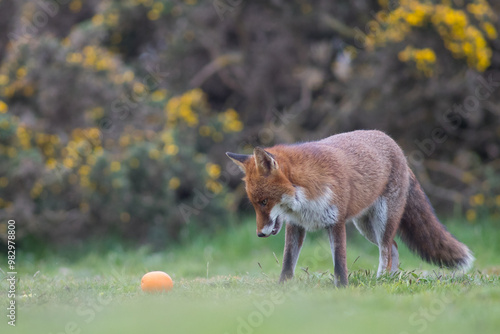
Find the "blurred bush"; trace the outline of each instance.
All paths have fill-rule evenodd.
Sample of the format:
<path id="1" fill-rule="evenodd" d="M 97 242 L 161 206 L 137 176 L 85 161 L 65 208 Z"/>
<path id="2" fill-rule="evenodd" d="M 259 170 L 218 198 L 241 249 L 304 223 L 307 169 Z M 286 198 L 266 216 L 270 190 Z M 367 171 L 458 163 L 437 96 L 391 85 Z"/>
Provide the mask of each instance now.
<path id="1" fill-rule="evenodd" d="M 449 1 L 436 2 L 413 0 L 401 0 L 396 8 L 388 1 L 380 0 L 382 9 L 378 12 L 373 20 L 369 22 L 370 30 L 365 41 L 367 47 L 372 48 L 378 45 L 384 45 L 389 42 L 401 42 L 408 38 L 414 29 L 425 28 L 434 30 L 441 38 L 445 46 L 456 59 L 465 59 L 470 67 L 482 72 L 490 66 L 491 62 L 492 51 L 486 40 L 495 40 L 498 35 L 494 25 L 498 18 L 486 0 L 477 0 L 457 8 Z M 413 51 L 411 46 L 407 46 L 405 50 L 399 53 L 399 59 L 404 62 L 414 61 L 418 70 L 422 71 L 428 76 L 432 76 L 433 72 L 431 67 L 436 61 L 436 56 L 433 50 L 429 48 L 419 51 Z"/>
<path id="2" fill-rule="evenodd" d="M 164 105 L 164 125 L 156 131 L 127 126 L 116 140 L 105 137 L 98 127 L 78 128 L 73 129 L 68 139 L 64 140 L 57 135 L 34 130 L 21 123 L 18 117 L 10 115 L 6 102 L 0 102 L 0 161 L 3 175 L 0 179 L 0 207 L 3 219 L 13 217 L 22 222 L 18 237 L 42 238 L 47 242 L 62 243 L 100 234 L 120 236 L 139 242 L 149 242 L 157 246 L 173 241 L 185 239 L 191 230 L 215 230 L 229 221 L 231 199 L 226 192 L 225 184 L 218 181 L 222 167 L 209 161 L 206 152 L 208 147 L 225 139 L 243 129 L 237 113 L 232 109 L 216 114 L 208 105 L 202 90 L 196 89 L 168 99 L 163 91 L 154 92 L 155 103 Z"/>
<path id="3" fill-rule="evenodd" d="M 241 190 L 228 192 L 227 186 L 242 186 L 235 173 L 230 181 L 221 181 L 226 150 L 250 150 L 252 146 L 321 138 L 339 132 L 363 128 L 379 128 L 394 137 L 406 151 L 410 163 L 436 207 L 464 215 L 464 219 L 474 223 L 484 215 L 500 216 L 500 87 L 500 42 L 498 38 L 500 3 L 483 0 L 448 0 L 264 1 L 130 0 L 0 1 L 0 233 L 6 228 L 5 219 L 12 216 L 20 221 L 19 238 L 59 243 L 112 234 L 141 242 L 161 243 L 185 238 L 199 227 L 211 232 L 228 222 L 228 216 L 242 202 Z"/>

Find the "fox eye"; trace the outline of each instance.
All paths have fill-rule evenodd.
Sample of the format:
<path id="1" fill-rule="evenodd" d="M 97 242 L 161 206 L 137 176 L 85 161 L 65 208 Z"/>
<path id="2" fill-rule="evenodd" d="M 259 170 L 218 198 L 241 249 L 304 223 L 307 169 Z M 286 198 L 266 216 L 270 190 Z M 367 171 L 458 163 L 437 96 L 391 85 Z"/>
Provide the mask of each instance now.
<path id="1" fill-rule="evenodd" d="M 262 206 L 263 206 L 267 205 L 268 201 L 269 200 L 265 199 L 259 202 Z"/>

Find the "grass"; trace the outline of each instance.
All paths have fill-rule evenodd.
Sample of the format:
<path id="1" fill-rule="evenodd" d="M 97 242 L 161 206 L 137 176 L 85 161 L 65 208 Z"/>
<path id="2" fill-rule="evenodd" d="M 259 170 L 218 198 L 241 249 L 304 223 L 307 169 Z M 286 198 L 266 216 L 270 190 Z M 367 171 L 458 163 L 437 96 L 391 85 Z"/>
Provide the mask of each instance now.
<path id="1" fill-rule="evenodd" d="M 353 231 L 348 236 L 348 260 L 350 287 L 338 290 L 333 286 L 331 274 L 333 267 L 326 233 L 309 233 L 300 258 L 294 280 L 282 285 L 276 283 L 279 275 L 284 233 L 272 238 L 260 239 L 255 236 L 253 220 L 247 222 L 214 237 L 201 236 L 183 248 L 170 248 L 162 252 L 151 252 L 147 248 L 125 249 L 117 243 L 111 246 L 94 245 L 82 252 L 66 252 L 38 258 L 35 254 L 19 254 L 17 260 L 19 279 L 16 286 L 17 316 L 16 333 L 135 333 L 148 331 L 178 333 L 292 333 L 333 331 L 343 333 L 468 333 L 473 332 L 496 333 L 500 325 L 500 242 L 500 232 L 492 222 L 473 225 L 450 223 L 448 228 L 473 250 L 477 259 L 474 270 L 466 275 L 444 271 L 424 263 L 400 244 L 401 274 L 376 279 L 374 275 L 378 265 L 378 249 Z M 146 295 L 139 289 L 143 273 L 159 269 L 170 274 L 175 282 L 174 290 L 166 294 Z M 3 334 L 5 328 L 14 332 L 3 316 L 0 327 Z M 8 305 L 7 294 L 1 293 L 0 305 Z M 7 291 L 7 281 L 1 280 L 0 291 Z"/>

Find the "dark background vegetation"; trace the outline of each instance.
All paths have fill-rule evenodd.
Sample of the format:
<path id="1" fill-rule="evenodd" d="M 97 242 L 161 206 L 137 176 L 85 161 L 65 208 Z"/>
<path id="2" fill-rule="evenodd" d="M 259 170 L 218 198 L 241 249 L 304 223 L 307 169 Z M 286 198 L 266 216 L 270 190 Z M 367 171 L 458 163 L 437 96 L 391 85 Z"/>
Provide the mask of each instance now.
<path id="1" fill-rule="evenodd" d="M 149 243 L 162 247 L 172 242 L 186 241 L 193 232 L 216 231 L 239 220 L 234 216 L 251 212 L 236 171 L 226 163 L 225 150 L 251 153 L 251 147 L 318 139 L 341 132 L 359 129 L 379 129 L 391 135 L 406 151 L 409 162 L 440 214 L 457 214 L 464 223 L 473 224 L 485 215 L 500 219 L 500 42 L 498 38 L 500 5 L 497 1 L 465 0 L 246 1 L 242 0 L 186 1 L 154 0 L 88 1 L 72 0 L 16 1 L 0 0 L 0 233 L 6 237 L 6 219 L 16 219 L 18 241 L 33 244 L 64 245 L 112 235 L 136 243 Z"/>

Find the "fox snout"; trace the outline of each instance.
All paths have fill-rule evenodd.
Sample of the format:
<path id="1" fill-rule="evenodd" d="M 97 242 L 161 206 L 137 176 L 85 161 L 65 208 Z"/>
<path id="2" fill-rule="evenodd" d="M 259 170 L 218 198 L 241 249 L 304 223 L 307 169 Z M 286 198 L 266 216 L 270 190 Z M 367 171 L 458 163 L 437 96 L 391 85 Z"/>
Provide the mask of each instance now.
<path id="1" fill-rule="evenodd" d="M 271 234 L 271 230 L 272 230 L 274 226 L 274 222 L 269 218 L 265 219 L 261 219 L 257 218 L 257 227 L 256 232 L 257 236 L 263 238 L 263 237 L 267 237 Z"/>
<path id="2" fill-rule="evenodd" d="M 275 235 L 279 233 L 282 227 L 282 223 L 278 216 L 277 218 L 273 220 L 268 218 L 268 222 L 261 228 L 258 227 L 256 232 L 258 237 L 268 237 L 271 235 Z"/>

